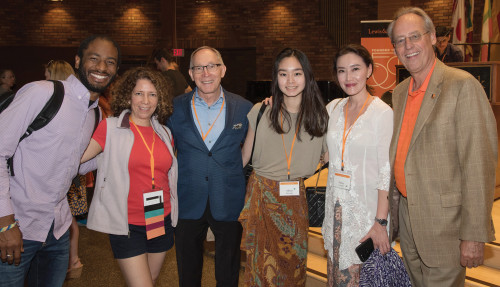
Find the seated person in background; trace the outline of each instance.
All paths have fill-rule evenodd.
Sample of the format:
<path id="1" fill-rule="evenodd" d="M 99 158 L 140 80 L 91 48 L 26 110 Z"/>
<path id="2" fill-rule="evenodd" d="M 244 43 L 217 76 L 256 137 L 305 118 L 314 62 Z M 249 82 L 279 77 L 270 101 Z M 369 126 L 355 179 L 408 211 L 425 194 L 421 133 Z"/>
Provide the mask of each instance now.
<path id="1" fill-rule="evenodd" d="M 8 69 L 0 69 L 0 95 L 12 90 L 12 89 L 15 84 L 15 76 L 12 70 Z"/>
<path id="2" fill-rule="evenodd" d="M 464 57 L 463 52 L 456 46 L 450 43 L 449 43 L 451 36 L 451 31 L 453 30 L 444 26 L 436 26 L 436 43 L 434 47 L 434 50 L 438 59 L 445 63 L 456 62 L 464 62 Z"/>
<path id="3" fill-rule="evenodd" d="M 161 71 L 164 76 L 171 80 L 173 88 L 173 93 L 174 97 L 186 93 L 190 92 L 192 90 L 183 75 L 179 72 L 177 63 L 176 64 L 172 55 L 168 50 L 164 48 L 160 48 L 153 51 L 153 56 L 157 69 Z"/>

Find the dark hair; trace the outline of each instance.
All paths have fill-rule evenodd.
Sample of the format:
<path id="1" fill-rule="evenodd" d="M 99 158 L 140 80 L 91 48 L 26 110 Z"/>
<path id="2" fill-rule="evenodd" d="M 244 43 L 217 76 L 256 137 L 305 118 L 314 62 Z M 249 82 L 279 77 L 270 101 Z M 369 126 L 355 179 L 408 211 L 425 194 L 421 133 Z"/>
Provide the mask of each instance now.
<path id="1" fill-rule="evenodd" d="M 375 67 L 374 62 L 372 57 L 368 51 L 364 46 L 356 44 L 348 44 L 337 51 L 334 59 L 333 66 L 333 74 L 335 82 L 339 84 L 338 80 L 337 71 L 337 62 L 340 57 L 350 53 L 352 53 L 362 58 L 363 62 L 365 63 L 366 67 L 372 66 L 372 74 Z M 374 88 L 366 84 L 366 88 L 369 93 L 373 95 Z"/>
<path id="2" fill-rule="evenodd" d="M 112 43 L 117 50 L 118 54 L 117 65 L 118 68 L 121 64 L 121 51 L 120 47 L 113 39 L 106 35 L 91 35 L 82 41 L 78 49 L 77 54 L 80 59 L 83 59 L 83 56 L 84 52 L 93 41 L 97 39 L 101 39 L 106 40 Z"/>
<path id="3" fill-rule="evenodd" d="M 8 68 L 4 69 L 0 69 L 0 76 L 3 76 L 7 71 L 11 71 L 13 74 L 13 70 Z"/>
<path id="4" fill-rule="evenodd" d="M 14 70 L 10 69 L 0 69 L 0 77 L 3 77 L 4 74 L 10 71 L 11 72 L 13 73 L 11 74 L 14 74 Z"/>
<path id="5" fill-rule="evenodd" d="M 158 48 L 154 50 L 152 54 L 153 59 L 156 59 L 157 61 L 161 61 L 162 57 L 163 58 L 168 62 L 170 63 L 175 62 L 174 58 L 171 52 L 169 51 L 165 48 Z"/>
<path id="6" fill-rule="evenodd" d="M 437 26 L 435 27 L 436 33 L 436 37 L 445 37 L 449 35 L 453 29 L 443 26 Z"/>
<path id="7" fill-rule="evenodd" d="M 138 80 L 142 79 L 146 79 L 150 80 L 157 90 L 158 104 L 153 115 L 157 115 L 159 123 L 165 123 L 168 118 L 172 113 L 173 109 L 172 104 L 172 86 L 159 71 L 144 67 L 137 67 L 128 70 L 118 79 L 111 92 L 113 100 L 112 99 L 111 108 L 114 116 L 119 116 L 123 110 L 130 109 L 130 105 L 132 92 L 136 85 Z"/>
<path id="8" fill-rule="evenodd" d="M 385 92 L 384 92 L 381 97 L 381 100 L 391 107 L 392 109 L 392 92 L 394 91 L 390 90 Z"/>
<path id="9" fill-rule="evenodd" d="M 296 127 L 299 131 L 297 137 L 300 141 L 300 131 L 303 125 L 305 131 L 313 138 L 322 136 L 327 132 L 328 116 L 321 94 L 314 77 L 310 63 L 307 57 L 302 51 L 296 49 L 286 48 L 278 54 L 274 63 L 272 74 L 271 92 L 273 104 L 269 115 L 272 128 L 279 134 L 287 133 L 291 127 L 291 117 L 285 107 L 283 92 L 279 89 L 278 80 L 279 65 L 284 58 L 291 57 L 295 57 L 301 65 L 305 78 L 305 85 L 302 96 Z M 285 132 L 281 126 L 280 115 L 281 111 L 285 120 L 288 124 L 289 129 Z"/>

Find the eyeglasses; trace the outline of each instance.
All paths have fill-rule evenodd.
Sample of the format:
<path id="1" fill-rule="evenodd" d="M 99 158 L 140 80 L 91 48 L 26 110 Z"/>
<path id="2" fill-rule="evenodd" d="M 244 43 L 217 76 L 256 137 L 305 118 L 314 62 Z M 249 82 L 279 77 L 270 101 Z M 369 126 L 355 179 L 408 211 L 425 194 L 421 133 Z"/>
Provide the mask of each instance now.
<path id="1" fill-rule="evenodd" d="M 49 67 L 54 63 L 54 60 L 50 60 L 45 66 L 48 68 Z"/>
<path id="2" fill-rule="evenodd" d="M 394 47 L 399 48 L 405 45 L 406 41 L 406 39 L 409 39 L 411 43 L 416 43 L 420 41 L 422 37 L 423 36 L 429 33 L 429 31 L 426 32 L 422 34 L 418 32 L 407 37 L 405 36 L 401 37 L 397 39 L 392 43 Z"/>
<path id="3" fill-rule="evenodd" d="M 191 69 L 195 74 L 199 74 L 203 73 L 203 72 L 206 67 L 207 71 L 207 72 L 212 73 L 218 70 L 218 68 L 223 64 L 207 64 L 209 65 L 201 66 L 195 66 L 191 67 Z"/>

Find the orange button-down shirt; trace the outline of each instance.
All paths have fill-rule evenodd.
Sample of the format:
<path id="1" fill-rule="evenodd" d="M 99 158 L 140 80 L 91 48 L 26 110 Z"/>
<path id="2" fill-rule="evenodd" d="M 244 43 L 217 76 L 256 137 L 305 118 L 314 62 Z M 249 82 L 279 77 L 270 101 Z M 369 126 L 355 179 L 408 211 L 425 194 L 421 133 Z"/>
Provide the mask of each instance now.
<path id="1" fill-rule="evenodd" d="M 408 95 L 402 124 L 398 141 L 397 149 L 394 167 L 394 171 L 396 186 L 402 195 L 405 197 L 407 196 L 406 184 L 404 168 L 415 125 L 423 99 L 427 88 L 436 63 L 435 61 L 424 82 L 418 90 L 413 91 L 414 79 L 411 78 L 409 86 Z"/>

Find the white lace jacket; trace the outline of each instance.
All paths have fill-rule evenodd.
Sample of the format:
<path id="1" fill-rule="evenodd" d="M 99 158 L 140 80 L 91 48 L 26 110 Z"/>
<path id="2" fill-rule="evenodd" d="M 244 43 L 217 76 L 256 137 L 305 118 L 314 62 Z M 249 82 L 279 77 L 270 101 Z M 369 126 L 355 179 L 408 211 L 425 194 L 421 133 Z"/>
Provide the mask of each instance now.
<path id="1" fill-rule="evenodd" d="M 329 155 L 329 171 L 326 195 L 325 216 L 322 230 L 324 239 L 324 245 L 329 254 L 330 258 L 333 258 L 334 218 L 334 207 L 337 199 L 342 207 L 341 245 L 339 252 L 339 269 L 343 270 L 354 264 L 362 264 L 355 252 L 355 248 L 359 245 L 359 240 L 364 237 L 373 225 L 377 209 L 378 190 L 388 190 L 390 178 L 389 147 L 393 130 L 393 110 L 377 97 L 369 105 L 367 109 L 358 119 L 352 127 L 345 144 L 344 161 L 344 170 L 351 171 L 351 190 L 346 190 L 334 188 L 333 181 L 333 175 L 334 169 L 340 169 L 341 163 L 342 139 L 344 124 L 344 109 L 347 99 L 341 99 L 339 104 L 335 107 L 339 100 L 335 100 L 329 103 L 327 107 L 330 117 L 328 125 L 327 140 Z"/>

